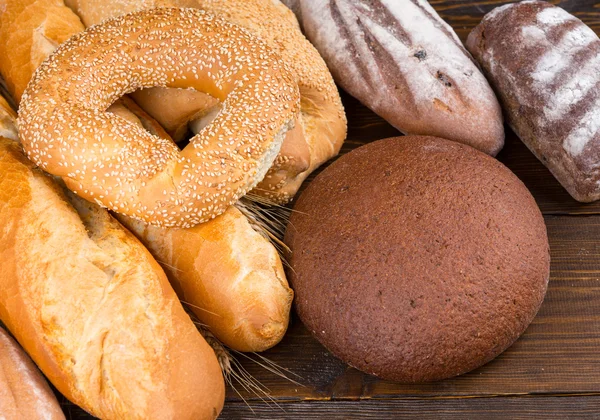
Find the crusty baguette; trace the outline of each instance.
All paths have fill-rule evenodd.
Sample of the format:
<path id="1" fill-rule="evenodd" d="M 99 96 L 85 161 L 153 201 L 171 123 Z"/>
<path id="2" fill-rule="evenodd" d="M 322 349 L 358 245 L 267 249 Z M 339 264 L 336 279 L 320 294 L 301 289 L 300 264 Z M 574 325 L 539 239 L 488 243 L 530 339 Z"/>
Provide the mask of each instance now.
<path id="1" fill-rule="evenodd" d="M 496 155 L 504 145 L 504 133 L 500 106 L 485 78 L 450 26 L 444 22 L 426 0 L 283 0 L 296 12 L 308 39 L 314 44 L 326 61 L 336 81 L 348 92 L 404 133 L 437 136 L 467 144 L 491 155 Z"/>
<path id="2" fill-rule="evenodd" d="M 34 420 L 64 420 L 65 416 L 56 398 L 43 377 L 33 362 L 14 340 L 0 327 L 0 418 L 4 420 L 19 420 L 23 419 Z"/>
<path id="3" fill-rule="evenodd" d="M 261 183 L 255 188 L 254 193 L 281 203 L 288 201 L 293 197 L 306 177 L 323 163 L 338 153 L 346 136 L 346 118 L 337 89 L 327 67 L 318 53 L 301 33 L 295 16 L 278 0 L 132 0 L 125 2 L 117 0 L 68 0 L 67 4 L 78 14 L 86 26 L 92 25 L 124 13 L 157 6 L 167 6 L 199 8 L 218 15 L 253 32 L 267 42 L 272 49 L 279 53 L 297 78 L 301 96 L 301 116 L 296 123 L 296 128 L 288 133 L 277 159 Z M 149 89 L 133 94 L 134 98 L 149 114 L 160 122 L 177 141 L 189 122 L 203 116 L 217 114 L 208 112 L 218 108 L 218 101 L 200 92 L 186 91 L 179 89 Z M 200 128 L 206 123 L 200 122 Z"/>
<path id="4" fill-rule="evenodd" d="M 234 350 L 249 352 L 263 351 L 277 344 L 285 334 L 289 321 L 293 292 L 289 287 L 278 252 L 268 240 L 254 230 L 245 216 L 236 207 L 230 207 L 225 213 L 206 223 L 187 229 L 163 229 L 149 226 L 130 218 L 118 215 L 118 219 L 136 235 L 162 265 L 178 295 L 219 340 Z M 162 137 L 168 138 L 164 132 L 159 132 L 156 122 L 130 100 L 124 100 L 123 107 L 127 106 L 129 120 L 152 131 Z"/>
<path id="5" fill-rule="evenodd" d="M 278 253 L 269 242 L 252 228 L 247 219 L 236 207 L 230 207 L 226 212 L 209 222 L 187 229 L 162 229 L 145 225 L 135 220 L 119 216 L 119 220 L 133 232 L 147 247 L 164 268 L 180 298 L 187 303 L 202 323 L 206 324 L 220 341 L 237 351 L 263 351 L 278 343 L 284 335 L 288 325 L 293 293 L 288 285 Z"/>
<path id="6" fill-rule="evenodd" d="M 59 187 L 25 158 L 18 143 L 0 138 L 0 239 L 0 318 L 58 390 L 79 406 L 101 418 L 155 419 L 215 418 L 221 410 L 224 398 L 224 382 L 215 354 L 201 336 L 181 306 L 160 267 L 144 247 L 103 209 L 71 195 L 69 199 L 75 208 L 71 206 Z"/>

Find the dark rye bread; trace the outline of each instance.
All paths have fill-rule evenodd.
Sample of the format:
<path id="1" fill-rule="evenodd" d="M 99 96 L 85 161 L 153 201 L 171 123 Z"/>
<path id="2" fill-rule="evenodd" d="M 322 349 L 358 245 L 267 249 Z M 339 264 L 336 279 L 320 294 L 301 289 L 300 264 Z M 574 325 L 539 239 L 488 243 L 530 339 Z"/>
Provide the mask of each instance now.
<path id="1" fill-rule="evenodd" d="M 467 47 L 480 63 L 502 102 L 508 123 L 527 146 L 548 168 L 569 193 L 578 201 L 588 202 L 600 199 L 600 67 L 600 38 L 581 21 L 562 9 L 541 1 L 529 1 L 499 7 L 486 15 L 483 20 L 469 35 Z"/>
<path id="2" fill-rule="evenodd" d="M 320 342 L 339 358 L 362 371 L 395 381 L 416 382 L 439 380 L 467 372 L 488 362 L 507 348 L 521 335 L 537 313 L 546 291 L 549 274 L 549 249 L 544 221 L 534 200 L 521 181 L 499 162 L 470 147 L 431 137 L 401 137 L 374 142 L 341 157 L 312 181 L 296 203 L 285 240 L 291 249 L 289 278 L 296 293 L 296 307 L 301 319 Z"/>
<path id="3" fill-rule="evenodd" d="M 296 14 L 307 37 L 321 54 L 339 85 L 405 134 L 433 135 L 468 144 L 490 155 L 496 155 L 504 144 L 503 120 L 499 104 L 489 84 L 450 26 L 444 22 L 426 0 L 283 0 Z"/>

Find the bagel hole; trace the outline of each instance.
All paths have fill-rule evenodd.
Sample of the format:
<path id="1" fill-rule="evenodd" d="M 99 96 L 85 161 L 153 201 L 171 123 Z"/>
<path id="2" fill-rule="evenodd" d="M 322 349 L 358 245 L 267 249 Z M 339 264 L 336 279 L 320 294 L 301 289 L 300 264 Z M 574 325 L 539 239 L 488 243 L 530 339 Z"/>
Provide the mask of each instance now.
<path id="1" fill-rule="evenodd" d="M 143 124 L 152 128 L 153 125 L 159 124 L 180 148 L 185 147 L 191 138 L 212 122 L 219 113 L 223 104 L 216 98 L 206 93 L 190 88 L 185 89 L 177 88 L 155 87 L 148 89 L 140 89 L 131 93 L 130 96 L 143 114 L 142 116 L 135 110 L 131 110 L 141 119 Z M 148 124 L 144 124 L 144 120 L 150 120 Z"/>

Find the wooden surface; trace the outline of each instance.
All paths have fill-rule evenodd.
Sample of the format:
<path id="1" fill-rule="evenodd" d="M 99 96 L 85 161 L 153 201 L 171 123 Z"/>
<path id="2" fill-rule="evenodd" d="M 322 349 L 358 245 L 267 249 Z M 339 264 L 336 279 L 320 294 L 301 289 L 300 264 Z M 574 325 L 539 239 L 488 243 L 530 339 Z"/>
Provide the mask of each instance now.
<path id="1" fill-rule="evenodd" d="M 263 355 L 284 369 L 297 384 L 282 378 L 254 362 L 238 356 L 243 367 L 267 388 L 274 401 L 267 403 L 238 384 L 235 391 L 229 387 L 222 419 L 262 418 L 270 419 L 429 418 L 466 419 L 475 418 L 497 419 L 514 418 L 600 418 L 600 202 L 586 205 L 575 202 L 514 135 L 508 131 L 506 147 L 497 157 L 518 175 L 534 195 L 546 219 L 551 247 L 551 279 L 546 299 L 537 317 L 521 339 L 495 360 L 471 373 L 441 382 L 423 385 L 400 385 L 378 380 L 346 366 L 317 343 L 294 316 L 287 336 L 281 344 Z M 349 122 L 349 135 L 343 153 L 370 141 L 399 134 L 394 129 L 350 97 L 343 95 Z M 486 12 L 505 2 L 488 0 L 483 1 L 431 0 L 432 4 L 455 28 L 463 40 Z M 599 32 L 600 28 L 600 4 L 590 0 L 552 1 L 574 13 Z M 85 418 L 79 410 L 67 404 L 65 410 L 71 418 Z"/>

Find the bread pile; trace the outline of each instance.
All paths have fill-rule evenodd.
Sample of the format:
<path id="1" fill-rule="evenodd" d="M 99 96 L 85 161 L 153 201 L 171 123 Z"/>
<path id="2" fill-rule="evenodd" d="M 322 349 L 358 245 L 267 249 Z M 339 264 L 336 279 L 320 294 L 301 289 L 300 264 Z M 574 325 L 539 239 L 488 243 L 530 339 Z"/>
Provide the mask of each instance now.
<path id="1" fill-rule="evenodd" d="M 542 215 L 524 185 L 494 157 L 505 144 L 501 103 L 509 124 L 577 200 L 598 200 L 595 80 L 593 65 L 599 39 L 580 21 L 546 2 L 529 1 L 496 9 L 470 35 L 467 49 L 426 0 L 373 1 L 361 0 L 286 0 L 293 12 L 277 0 L 0 0 L 0 72 L 18 109 L 18 121 L 7 100 L 0 103 L 0 319 L 49 380 L 68 399 L 99 418 L 217 418 L 224 403 L 224 382 L 217 358 L 184 309 L 184 305 L 223 343 L 236 351 L 263 351 L 277 344 L 286 332 L 293 298 L 278 251 L 237 202 L 246 195 L 275 204 L 289 203 L 309 174 L 338 153 L 346 136 L 346 118 L 335 82 L 408 136 L 375 142 L 345 155 L 316 177 L 297 201 L 286 235 L 290 276 L 301 320 L 328 349 L 352 366 L 387 379 L 406 382 L 439 380 L 475 369 L 501 353 L 523 333 L 542 304 L 549 276 L 548 240 Z M 7 374 L 12 392 L 7 410 L 31 417 L 61 416 L 52 395 L 28 358 L 7 338 Z M 30 413 L 21 407 L 36 394 Z"/>
<path id="2" fill-rule="evenodd" d="M 238 351 L 263 351 L 279 342 L 287 328 L 292 297 L 278 252 L 253 223 L 218 191 L 232 192 L 236 181 L 245 191 L 260 181 L 272 166 L 277 169 L 277 189 L 268 189 L 266 196 L 282 189 L 281 201 L 289 199 L 309 172 L 338 151 L 345 136 L 345 118 L 339 97 L 324 64 L 307 41 L 296 52 L 284 50 L 299 63 L 309 59 L 318 70 L 299 74 L 287 69 L 276 50 L 252 32 L 200 9 L 147 9 L 127 17 L 119 17 L 86 33 L 78 16 L 61 2 L 39 0 L 3 1 L 0 8 L 0 49 L 5 58 L 0 66 L 8 90 L 19 106 L 19 135 L 14 111 L 2 100 L 0 171 L 0 211 L 3 283 L 0 318 L 57 389 L 75 403 L 99 418 L 217 418 L 224 401 L 224 381 L 216 356 L 188 316 L 175 294 L 219 340 Z M 203 121 L 202 135 L 216 136 L 213 142 L 198 136 L 181 154 L 203 156 L 199 161 L 177 169 L 183 158 L 163 159 L 178 149 L 166 130 L 125 94 L 140 86 L 138 76 L 143 73 L 153 86 L 166 86 L 165 75 L 161 76 L 148 64 L 124 86 L 113 57 L 128 62 L 120 47 L 128 41 L 138 45 L 139 62 L 150 60 L 151 50 L 165 59 L 174 54 L 209 64 L 204 67 L 206 86 L 197 85 L 198 67 L 189 67 L 177 76 L 219 100 L 215 121 Z M 205 186 L 209 199 L 228 203 L 222 207 L 207 205 L 208 222 L 193 225 L 204 213 L 187 206 L 181 214 L 181 227 L 166 228 L 176 210 L 163 199 L 166 184 L 187 173 L 206 177 L 188 188 L 175 185 L 175 206 L 185 207 L 184 191 Z M 156 224 L 148 225 L 124 214 L 113 213 L 144 242 L 152 254 L 102 206 L 127 214 L 122 202 L 108 196 L 125 192 L 151 203 L 146 214 L 134 202 L 132 215 Z M 151 31 L 173 40 L 174 33 L 204 27 L 215 38 L 212 50 L 186 34 L 177 48 L 154 41 Z M 297 39 L 303 39 L 293 15 L 279 3 L 264 2 L 264 11 L 287 11 L 285 22 L 270 21 Z M 237 62 L 225 59 L 234 42 L 244 42 L 243 51 L 259 60 L 271 60 L 260 65 L 236 53 Z M 21 141 L 29 157 L 60 178 L 48 176 L 26 158 L 16 139 Z M 124 168 L 132 155 L 141 158 L 139 167 Z M 221 54 L 222 71 L 209 65 L 216 59 L 209 54 Z M 199 151 L 206 144 L 225 146 L 203 154 Z M 305 84 L 302 98 L 310 98 L 301 109 L 299 81 Z M 92 193 L 95 180 L 108 188 Z M 170 78 L 176 98 L 183 90 Z M 261 99 L 252 106 L 243 104 L 253 96 Z M 125 36 L 119 27 L 138 28 Z M 317 131 L 324 123 L 333 128 L 325 133 Z M 127 169 L 134 186 L 125 185 Z M 233 132 L 239 143 L 231 143 L 227 137 Z M 128 140 L 122 135 L 128 131 L 137 138 Z M 156 170 L 149 169 L 152 160 L 159 162 Z M 105 67 L 89 70 L 92 62 Z M 53 106 L 63 101 L 72 108 Z M 102 78 L 116 76 L 113 84 Z M 276 157 L 280 148 L 288 154 Z"/>

